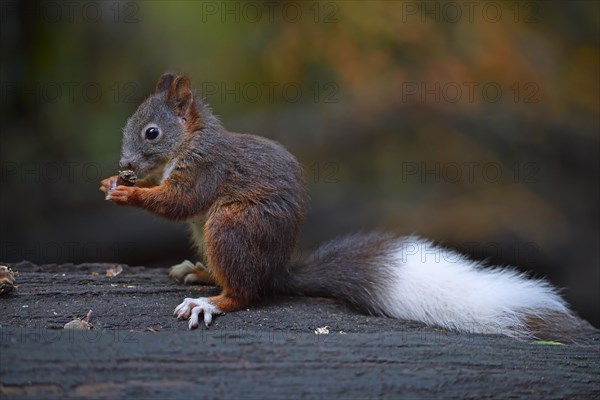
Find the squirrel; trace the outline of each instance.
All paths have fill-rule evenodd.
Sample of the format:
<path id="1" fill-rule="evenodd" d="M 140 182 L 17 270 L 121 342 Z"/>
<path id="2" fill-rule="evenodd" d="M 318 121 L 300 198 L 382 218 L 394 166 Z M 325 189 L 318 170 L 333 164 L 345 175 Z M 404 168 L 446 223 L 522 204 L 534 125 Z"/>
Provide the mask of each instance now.
<path id="1" fill-rule="evenodd" d="M 570 339 L 572 333 L 591 326 L 576 316 L 551 284 L 544 280 L 531 279 L 511 268 L 487 268 L 480 263 L 415 236 L 404 237 L 378 232 L 351 235 L 326 243 L 304 261 L 291 261 L 305 215 L 307 197 L 302 168 L 294 156 L 276 142 L 254 135 L 228 132 L 205 102 L 195 94 L 187 77 L 166 73 L 157 82 L 155 92 L 145 100 L 128 120 L 124 132 L 119 166 L 146 175 L 133 186 L 116 185 L 117 176 L 103 179 L 100 189 L 112 203 L 142 208 L 165 219 L 188 222 L 191 226 L 193 241 L 199 249 L 204 249 L 206 267 L 187 261 L 171 269 L 171 276 L 189 283 L 205 282 L 219 285 L 223 291 L 217 296 L 184 299 L 174 310 L 174 316 L 188 320 L 189 329 L 197 328 L 201 317 L 207 328 L 215 315 L 244 309 L 271 295 L 299 295 L 332 297 L 343 301 L 367 314 L 417 321 L 428 325 L 466 333 L 501 334 L 519 339 Z"/>

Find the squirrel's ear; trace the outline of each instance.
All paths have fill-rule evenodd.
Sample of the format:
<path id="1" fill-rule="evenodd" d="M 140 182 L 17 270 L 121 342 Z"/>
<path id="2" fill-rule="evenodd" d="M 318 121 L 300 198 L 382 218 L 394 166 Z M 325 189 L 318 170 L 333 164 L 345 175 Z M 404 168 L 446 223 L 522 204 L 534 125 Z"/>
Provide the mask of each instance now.
<path id="1" fill-rule="evenodd" d="M 169 102 L 173 105 L 178 116 L 183 117 L 187 115 L 189 109 L 193 103 L 193 94 L 190 86 L 190 82 L 188 78 L 184 76 L 177 76 L 174 80 L 169 89 L 169 92 L 167 98 Z"/>
<path id="2" fill-rule="evenodd" d="M 170 87 L 175 78 L 175 76 L 174 75 L 169 73 L 164 73 L 159 79 L 156 85 L 155 93 L 159 93 L 165 91 Z"/>

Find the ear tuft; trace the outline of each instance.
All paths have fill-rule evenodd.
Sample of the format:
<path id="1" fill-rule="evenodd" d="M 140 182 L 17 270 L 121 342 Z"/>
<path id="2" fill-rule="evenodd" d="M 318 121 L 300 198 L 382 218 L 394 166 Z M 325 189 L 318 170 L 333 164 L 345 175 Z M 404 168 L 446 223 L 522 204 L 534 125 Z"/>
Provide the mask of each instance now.
<path id="1" fill-rule="evenodd" d="M 184 117 L 188 112 L 193 103 L 193 95 L 190 82 L 188 78 L 184 76 L 177 76 L 171 84 L 167 97 L 169 101 L 175 109 L 177 116 Z"/>
<path id="2" fill-rule="evenodd" d="M 155 93 L 159 93 L 168 90 L 171 85 L 175 79 L 174 75 L 170 73 L 164 73 L 159 79 L 156 85 Z"/>

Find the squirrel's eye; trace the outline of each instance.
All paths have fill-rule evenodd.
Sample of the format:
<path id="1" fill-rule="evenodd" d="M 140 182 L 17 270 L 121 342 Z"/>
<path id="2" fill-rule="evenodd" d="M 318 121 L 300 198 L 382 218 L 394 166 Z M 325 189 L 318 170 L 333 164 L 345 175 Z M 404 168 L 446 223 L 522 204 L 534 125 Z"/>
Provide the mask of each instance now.
<path id="1" fill-rule="evenodd" d="M 156 127 L 150 127 L 146 129 L 145 134 L 145 138 L 149 140 L 153 140 L 157 138 L 159 135 L 159 129 Z"/>

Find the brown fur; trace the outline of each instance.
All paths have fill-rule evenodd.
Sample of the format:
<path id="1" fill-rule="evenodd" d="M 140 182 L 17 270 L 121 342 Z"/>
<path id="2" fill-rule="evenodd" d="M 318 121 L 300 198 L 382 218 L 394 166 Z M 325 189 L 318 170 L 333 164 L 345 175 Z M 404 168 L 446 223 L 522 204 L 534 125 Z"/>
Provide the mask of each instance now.
<path id="1" fill-rule="evenodd" d="M 154 172 L 165 170 L 167 162 L 175 162 L 170 175 L 156 186 L 152 186 L 152 178 L 144 179 L 134 187 L 117 186 L 110 194 L 110 200 L 118 204 L 135 206 L 171 220 L 184 221 L 206 214 L 203 246 L 208 266 L 214 279 L 223 289 L 223 294 L 209 300 L 223 311 L 231 311 L 244 307 L 274 291 L 272 281 L 285 272 L 298 237 L 300 226 L 304 219 L 305 191 L 301 167 L 293 156 L 277 143 L 257 136 L 232 133 L 225 130 L 202 102 L 194 97 L 187 77 L 165 74 L 158 81 L 155 95 L 144 102 L 128 123 L 125 133 L 123 154 L 127 165 L 135 169 L 135 153 L 142 152 L 147 143 L 135 144 L 142 128 L 151 122 L 161 126 L 161 122 L 145 115 L 154 115 L 153 107 L 163 107 L 156 101 L 161 98 L 181 126 L 181 135 L 165 128 L 163 134 L 173 136 L 162 140 L 171 140 L 172 154 L 154 158 L 161 161 L 149 163 L 147 158 L 138 161 L 147 170 Z M 142 151 L 125 148 L 134 145 Z M 106 190 L 108 178 L 102 184 Z"/>
<path id="2" fill-rule="evenodd" d="M 548 313 L 542 318 L 538 316 L 532 315 L 526 318 L 525 322 L 527 329 L 531 334 L 532 339 L 556 341 L 567 344 L 576 344 L 585 345 L 594 344 L 598 339 L 597 330 L 588 323 L 569 312 L 564 313 L 556 312 Z"/>
<path id="3" fill-rule="evenodd" d="M 219 310 L 224 313 L 236 311 L 247 307 L 251 304 L 239 298 L 230 296 L 224 292 L 217 296 L 209 297 L 208 300 L 219 309 Z"/>

